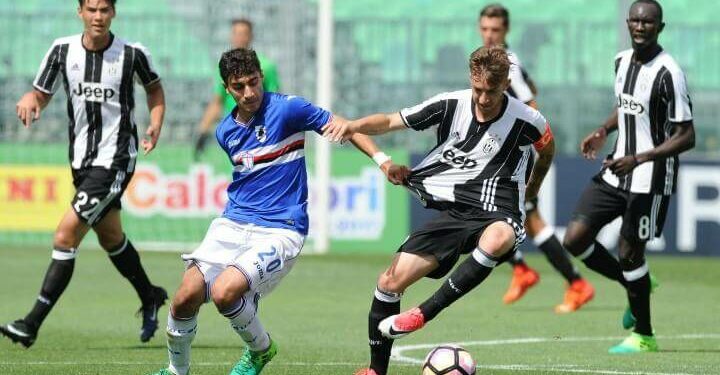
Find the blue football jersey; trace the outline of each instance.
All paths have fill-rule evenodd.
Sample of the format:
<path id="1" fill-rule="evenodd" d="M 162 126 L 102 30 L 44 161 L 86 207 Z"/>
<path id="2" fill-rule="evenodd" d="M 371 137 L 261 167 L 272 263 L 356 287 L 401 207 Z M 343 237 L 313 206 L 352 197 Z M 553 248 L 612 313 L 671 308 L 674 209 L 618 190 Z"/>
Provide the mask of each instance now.
<path id="1" fill-rule="evenodd" d="M 216 129 L 216 136 L 220 145 L 227 154 L 233 166 L 233 178 L 227 190 L 228 200 L 223 216 L 238 222 L 252 223 L 267 227 L 292 229 L 306 236 L 308 229 L 307 200 L 308 192 L 306 167 L 304 155 L 305 131 L 321 132 L 321 128 L 331 120 L 331 114 L 299 97 L 265 92 L 261 106 L 250 121 L 246 125 L 235 120 L 237 107 L 227 115 Z"/>

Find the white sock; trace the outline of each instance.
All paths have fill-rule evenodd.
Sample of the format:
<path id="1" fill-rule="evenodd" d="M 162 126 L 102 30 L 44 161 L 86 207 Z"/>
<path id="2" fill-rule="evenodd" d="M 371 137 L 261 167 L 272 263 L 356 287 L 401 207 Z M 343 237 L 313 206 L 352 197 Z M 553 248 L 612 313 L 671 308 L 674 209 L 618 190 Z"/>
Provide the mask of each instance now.
<path id="1" fill-rule="evenodd" d="M 170 312 L 168 315 L 167 334 L 168 340 L 167 340 L 169 359 L 169 369 L 177 375 L 187 375 L 189 371 L 190 361 L 191 344 L 196 334 L 197 328 L 197 316 L 184 320 L 174 318 Z"/>
<path id="2" fill-rule="evenodd" d="M 230 311 L 222 314 L 229 319 L 231 327 L 238 333 L 251 351 L 259 352 L 264 351 L 270 346 L 270 340 L 269 335 L 257 317 L 257 302 L 258 298 L 254 292 L 249 292 L 244 295 Z"/>

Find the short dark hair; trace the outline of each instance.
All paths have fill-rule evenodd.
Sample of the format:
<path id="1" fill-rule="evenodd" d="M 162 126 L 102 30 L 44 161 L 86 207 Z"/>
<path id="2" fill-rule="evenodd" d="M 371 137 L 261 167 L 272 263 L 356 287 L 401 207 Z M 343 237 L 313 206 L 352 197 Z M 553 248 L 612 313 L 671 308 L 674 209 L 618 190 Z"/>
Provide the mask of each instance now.
<path id="1" fill-rule="evenodd" d="M 247 26 L 250 31 L 252 32 L 253 28 L 253 24 L 249 19 L 245 18 L 235 18 L 231 20 L 231 26 L 235 26 L 241 24 Z"/>
<path id="2" fill-rule="evenodd" d="M 663 10 L 661 4 L 656 0 L 635 0 L 631 6 L 631 8 L 636 4 L 648 4 L 656 6 L 658 10 L 659 20 L 661 23 L 663 20 Z"/>
<path id="3" fill-rule="evenodd" d="M 238 77 L 247 76 L 257 73 L 262 73 L 259 60 L 255 51 L 251 49 L 239 48 L 235 48 L 223 53 L 219 62 L 219 67 L 221 78 L 226 85 L 231 75 Z"/>
<path id="4" fill-rule="evenodd" d="M 491 18 L 495 17 L 499 17 L 503 19 L 503 24 L 506 28 L 509 27 L 510 19 L 509 13 L 507 9 L 502 5 L 498 3 L 494 3 L 486 6 L 481 10 L 479 15 L 478 20 L 483 17 L 489 17 Z"/>
<path id="5" fill-rule="evenodd" d="M 475 50 L 471 55 L 469 61 L 469 65 L 471 76 L 476 79 L 487 80 L 490 84 L 494 85 L 502 83 L 508 77 L 510 66 L 510 62 L 507 53 L 503 46 L 497 46 L 487 47 L 483 46 Z"/>
<path id="6" fill-rule="evenodd" d="M 113 8 L 115 8 L 115 3 L 116 5 L 117 0 L 108 0 Z M 85 1 L 86 0 L 78 0 L 79 2 L 79 6 L 82 7 L 84 5 Z"/>

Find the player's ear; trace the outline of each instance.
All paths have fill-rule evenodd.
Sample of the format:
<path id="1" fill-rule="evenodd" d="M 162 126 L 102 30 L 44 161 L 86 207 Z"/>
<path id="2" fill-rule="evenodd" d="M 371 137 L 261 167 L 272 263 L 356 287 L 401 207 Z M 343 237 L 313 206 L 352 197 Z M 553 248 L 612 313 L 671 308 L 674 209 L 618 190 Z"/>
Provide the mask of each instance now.
<path id="1" fill-rule="evenodd" d="M 658 30 L 658 35 L 664 30 L 665 24 L 664 22 L 660 22 L 660 24 Z"/>

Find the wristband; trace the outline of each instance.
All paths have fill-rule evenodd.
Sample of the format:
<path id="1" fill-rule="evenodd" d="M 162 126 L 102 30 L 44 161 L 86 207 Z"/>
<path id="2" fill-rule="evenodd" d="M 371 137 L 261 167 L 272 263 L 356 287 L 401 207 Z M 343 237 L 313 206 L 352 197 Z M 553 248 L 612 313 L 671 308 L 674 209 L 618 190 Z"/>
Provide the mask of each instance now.
<path id="1" fill-rule="evenodd" d="M 387 155 L 383 152 L 376 152 L 372 157 L 373 161 L 379 166 L 380 166 L 386 162 L 391 160 L 391 157 Z"/>

